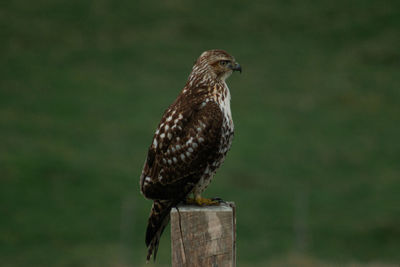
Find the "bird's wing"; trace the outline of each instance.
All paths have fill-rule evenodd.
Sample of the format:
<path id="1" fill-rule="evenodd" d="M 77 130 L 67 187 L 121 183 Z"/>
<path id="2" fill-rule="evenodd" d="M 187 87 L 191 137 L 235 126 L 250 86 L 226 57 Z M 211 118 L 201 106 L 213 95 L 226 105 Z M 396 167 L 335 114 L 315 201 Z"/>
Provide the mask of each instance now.
<path id="1" fill-rule="evenodd" d="M 205 170 L 207 166 L 215 156 L 218 150 L 222 128 L 223 115 L 217 103 L 213 101 L 199 103 L 195 108 L 185 109 L 167 110 L 154 137 L 153 142 L 149 149 L 148 154 L 142 174 L 141 179 L 141 191 L 147 198 L 156 199 L 169 199 L 178 197 L 180 195 L 185 195 L 191 190 Z"/>

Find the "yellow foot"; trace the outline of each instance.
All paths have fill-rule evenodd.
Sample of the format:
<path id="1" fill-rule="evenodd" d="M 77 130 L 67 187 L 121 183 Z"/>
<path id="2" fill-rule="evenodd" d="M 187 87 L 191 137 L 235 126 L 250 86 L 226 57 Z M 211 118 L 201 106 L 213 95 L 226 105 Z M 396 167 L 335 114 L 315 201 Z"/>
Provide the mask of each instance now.
<path id="1" fill-rule="evenodd" d="M 197 196 L 194 198 L 187 198 L 186 201 L 187 204 L 192 204 L 200 206 L 204 206 L 219 205 L 220 203 L 220 201 L 219 200 L 215 200 L 211 199 L 203 198 L 201 196 Z"/>

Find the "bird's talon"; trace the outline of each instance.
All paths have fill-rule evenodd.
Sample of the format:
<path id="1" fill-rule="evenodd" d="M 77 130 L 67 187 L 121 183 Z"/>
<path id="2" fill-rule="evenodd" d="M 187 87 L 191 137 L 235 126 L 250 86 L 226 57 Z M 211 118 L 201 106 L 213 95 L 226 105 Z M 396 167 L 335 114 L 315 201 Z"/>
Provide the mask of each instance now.
<path id="1" fill-rule="evenodd" d="M 205 206 L 218 205 L 221 203 L 225 203 L 222 199 L 218 198 L 213 198 L 211 199 L 199 197 L 195 197 L 197 198 L 186 198 L 184 202 L 185 204 L 190 205 Z"/>
<path id="2" fill-rule="evenodd" d="M 218 205 L 221 203 L 218 201 L 213 199 L 209 199 L 200 197 L 196 197 L 195 200 L 197 205 L 202 206 L 207 206 Z"/>
<path id="3" fill-rule="evenodd" d="M 218 197 L 215 197 L 210 200 L 217 201 L 219 204 L 224 203 L 225 204 L 226 203 L 223 199 Z"/>

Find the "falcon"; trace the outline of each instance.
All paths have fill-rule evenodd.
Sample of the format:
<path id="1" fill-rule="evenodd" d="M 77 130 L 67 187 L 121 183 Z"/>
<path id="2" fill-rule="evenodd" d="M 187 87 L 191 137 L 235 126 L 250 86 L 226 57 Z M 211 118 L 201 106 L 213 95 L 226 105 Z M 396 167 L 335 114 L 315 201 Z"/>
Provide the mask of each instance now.
<path id="1" fill-rule="evenodd" d="M 145 242 L 148 249 L 147 262 L 152 256 L 155 261 L 161 234 L 170 220 L 170 209 L 181 202 L 201 205 L 218 205 L 218 200 L 202 198 L 201 194 L 209 184 L 218 168 L 223 162 L 232 142 L 234 131 L 230 105 L 231 95 L 225 80 L 235 71 L 242 71 L 241 66 L 236 62 L 235 58 L 223 50 L 216 49 L 203 52 L 195 63 L 183 89 L 176 99 L 165 111 L 155 133 L 147 155 L 140 179 L 140 189 L 144 197 L 153 201 L 145 237 Z"/>

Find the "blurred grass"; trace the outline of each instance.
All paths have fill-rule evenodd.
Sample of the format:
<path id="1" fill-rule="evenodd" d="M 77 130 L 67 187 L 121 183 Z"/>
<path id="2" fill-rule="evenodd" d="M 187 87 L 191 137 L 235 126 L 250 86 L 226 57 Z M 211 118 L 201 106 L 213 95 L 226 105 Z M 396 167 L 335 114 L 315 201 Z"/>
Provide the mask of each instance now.
<path id="1" fill-rule="evenodd" d="M 174 99 L 183 86 L 195 59 L 205 49 L 222 48 L 233 54 L 243 67 L 244 73 L 229 79 L 236 132 L 234 144 L 224 165 L 205 194 L 235 201 L 238 208 L 238 265 L 299 266 L 329 264 L 399 263 L 400 242 L 400 142 L 400 75 L 400 4 L 396 1 L 251 1 L 167 1 L 33 1 L 20 0 L 0 2 L 0 201 L 0 266 L 136 266 L 145 263 L 144 231 L 150 205 L 139 193 L 138 182 L 141 169 L 151 137 L 163 111 Z M 161 241 L 158 263 L 168 265 L 170 261 L 169 233 Z M 291 261 L 293 253 L 300 255 L 300 260 Z"/>

